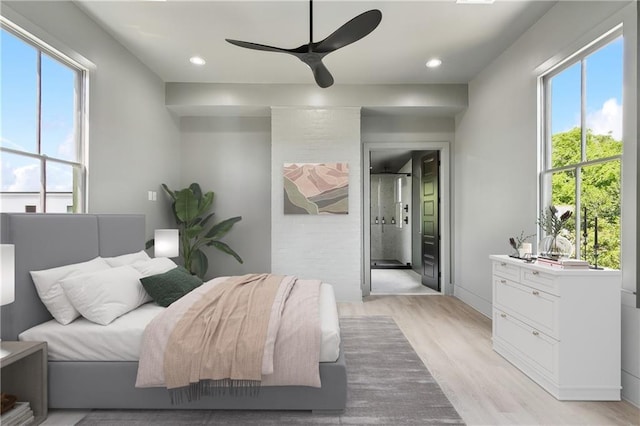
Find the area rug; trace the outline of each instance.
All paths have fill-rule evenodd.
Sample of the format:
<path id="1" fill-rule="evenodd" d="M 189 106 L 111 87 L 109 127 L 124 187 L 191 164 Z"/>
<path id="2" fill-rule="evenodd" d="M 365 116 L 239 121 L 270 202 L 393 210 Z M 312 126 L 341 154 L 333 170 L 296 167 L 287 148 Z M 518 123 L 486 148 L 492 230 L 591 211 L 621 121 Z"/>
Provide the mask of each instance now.
<path id="1" fill-rule="evenodd" d="M 344 317 L 340 319 L 343 348 L 347 363 L 348 393 L 347 406 L 344 413 L 336 415 L 320 415 L 307 412 L 285 411 L 239 411 L 173 410 L 94 410 L 77 424 L 83 426 L 98 425 L 102 426 L 141 425 L 226 425 L 259 426 L 266 425 L 464 425 L 461 418 L 395 323 L 390 317 L 375 316 L 371 317 Z"/>

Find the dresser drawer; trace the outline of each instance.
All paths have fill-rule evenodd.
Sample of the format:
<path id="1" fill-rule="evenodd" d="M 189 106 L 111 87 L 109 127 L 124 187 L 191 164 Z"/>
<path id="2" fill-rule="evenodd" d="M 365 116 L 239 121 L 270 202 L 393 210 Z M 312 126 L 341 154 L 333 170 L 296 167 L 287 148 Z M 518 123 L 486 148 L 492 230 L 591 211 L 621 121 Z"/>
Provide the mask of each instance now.
<path id="1" fill-rule="evenodd" d="M 517 355 L 524 362 L 542 374 L 548 377 L 553 381 L 557 381 L 558 377 L 559 342 L 536 329 L 528 326 L 510 315 L 497 309 L 494 309 L 494 338 L 503 345 L 508 346 L 510 351 Z"/>
<path id="2" fill-rule="evenodd" d="M 559 340 L 559 305 L 560 299 L 556 296 L 541 291 L 509 280 L 498 277 L 494 277 L 494 302 L 497 307 L 518 318 L 527 324 Z"/>
<path id="3" fill-rule="evenodd" d="M 534 269 L 525 268 L 521 268 L 521 274 L 518 280 L 521 283 L 547 292 L 553 294 L 560 295 L 556 277 L 555 275 Z"/>
<path id="4" fill-rule="evenodd" d="M 521 272 L 519 267 L 505 262 L 497 261 L 493 261 L 493 274 L 518 281 L 520 277 Z"/>

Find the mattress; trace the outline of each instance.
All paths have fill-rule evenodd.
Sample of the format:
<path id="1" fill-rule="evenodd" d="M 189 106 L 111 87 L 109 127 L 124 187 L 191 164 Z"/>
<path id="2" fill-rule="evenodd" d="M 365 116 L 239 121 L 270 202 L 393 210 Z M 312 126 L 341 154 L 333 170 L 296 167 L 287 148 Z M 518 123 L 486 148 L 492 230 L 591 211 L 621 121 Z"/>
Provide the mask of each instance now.
<path id="1" fill-rule="evenodd" d="M 48 360 L 53 361 L 138 361 L 143 332 L 147 324 L 164 309 L 154 303 L 147 303 L 115 320 L 107 326 L 97 324 L 83 318 L 78 319 L 67 325 L 63 325 L 54 320 L 43 323 L 27 330 L 19 335 L 19 340 L 30 341 L 46 341 L 48 345 Z M 335 362 L 339 357 L 340 335 L 338 315 L 334 292 L 331 285 L 323 283 L 320 288 L 319 307 L 321 331 L 320 362 Z"/>

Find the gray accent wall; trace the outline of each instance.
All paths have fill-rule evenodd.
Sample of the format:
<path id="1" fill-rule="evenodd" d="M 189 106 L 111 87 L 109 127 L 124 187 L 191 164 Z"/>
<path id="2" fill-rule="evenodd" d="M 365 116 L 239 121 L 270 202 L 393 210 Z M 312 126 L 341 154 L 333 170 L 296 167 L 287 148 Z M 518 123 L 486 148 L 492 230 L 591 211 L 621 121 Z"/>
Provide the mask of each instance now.
<path id="1" fill-rule="evenodd" d="M 193 182 L 199 183 L 203 191 L 215 192 L 213 207 L 216 222 L 235 216 L 242 216 L 242 220 L 234 225 L 230 232 L 222 239 L 242 257 L 244 263 L 240 264 L 232 257 L 214 248 L 206 248 L 210 267 L 206 278 L 251 273 L 269 272 L 271 267 L 271 124 L 270 118 L 258 117 L 182 117 L 181 122 L 181 137 L 182 149 L 180 165 L 182 188 Z M 167 197 L 160 193 L 163 203 L 168 203 Z"/>
<path id="2" fill-rule="evenodd" d="M 637 166 L 637 90 L 636 69 L 637 41 L 636 2 L 559 2 L 517 41 L 469 84 L 469 109 L 456 117 L 456 133 L 453 153 L 455 190 L 453 216 L 455 265 L 454 269 L 455 295 L 486 315 L 490 316 L 492 295 L 490 254 L 505 253 L 509 250 L 507 239 L 523 230 L 528 234 L 535 231 L 537 204 L 537 170 L 536 166 L 538 123 L 538 76 L 550 67 L 596 38 L 619 23 L 624 21 L 625 55 L 628 66 L 625 70 L 623 184 L 622 226 L 624 230 L 622 238 L 623 289 L 634 289 L 637 278 L 635 249 L 637 236 L 636 220 L 637 196 L 636 178 Z M 640 406 L 640 312 L 631 293 L 622 291 L 622 381 L 624 398 Z"/>
<path id="3" fill-rule="evenodd" d="M 272 119 L 271 183 L 272 191 L 271 214 L 271 269 L 273 273 L 296 275 L 300 278 L 319 279 L 333 285 L 337 299 L 343 301 L 360 301 L 362 297 L 361 289 L 362 271 L 362 184 L 360 129 L 360 108 L 272 108 Z M 349 168 L 349 212 L 345 215 L 285 215 L 283 211 L 284 194 L 283 183 L 283 164 L 296 163 L 348 162 Z"/>
<path id="4" fill-rule="evenodd" d="M 161 191 L 160 183 L 176 185 L 180 178 L 180 140 L 178 121 L 164 105 L 164 82 L 71 2 L 30 1 L 24 2 L 9 1 L 2 4 L 1 14 L 64 53 L 81 55 L 82 62 L 87 63 L 90 69 L 89 91 L 90 95 L 88 139 L 88 164 L 89 170 L 88 213 L 134 213 L 146 215 L 146 237 L 152 237 L 154 229 L 168 227 L 173 223 L 169 210 L 159 202 L 148 201 L 148 190 Z"/>

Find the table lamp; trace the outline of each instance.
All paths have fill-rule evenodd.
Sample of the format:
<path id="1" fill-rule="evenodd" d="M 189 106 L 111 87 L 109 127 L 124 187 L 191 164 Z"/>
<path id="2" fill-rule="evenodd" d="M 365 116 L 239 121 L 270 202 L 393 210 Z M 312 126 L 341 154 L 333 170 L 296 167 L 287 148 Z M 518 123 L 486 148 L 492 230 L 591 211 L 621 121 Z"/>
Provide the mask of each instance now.
<path id="1" fill-rule="evenodd" d="M 156 257 L 175 257 L 179 256 L 179 233 L 178 229 L 157 229 L 154 236 L 155 240 L 154 244 L 155 248 L 154 253 Z"/>
<path id="2" fill-rule="evenodd" d="M 0 305 L 3 306 L 15 302 L 15 247 L 11 244 L 0 244 Z M 0 348 L 0 359 L 10 353 Z"/>

